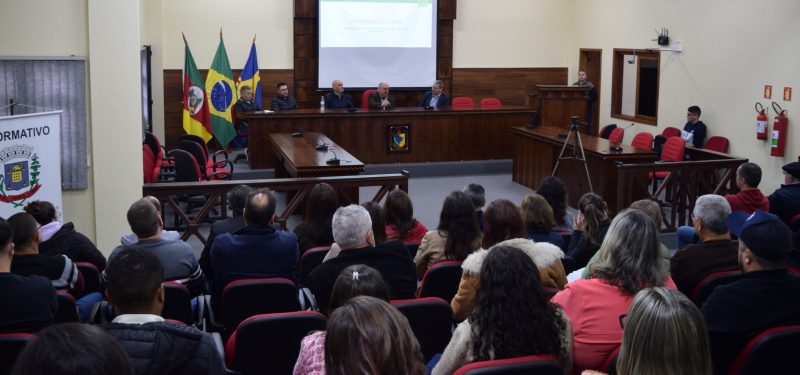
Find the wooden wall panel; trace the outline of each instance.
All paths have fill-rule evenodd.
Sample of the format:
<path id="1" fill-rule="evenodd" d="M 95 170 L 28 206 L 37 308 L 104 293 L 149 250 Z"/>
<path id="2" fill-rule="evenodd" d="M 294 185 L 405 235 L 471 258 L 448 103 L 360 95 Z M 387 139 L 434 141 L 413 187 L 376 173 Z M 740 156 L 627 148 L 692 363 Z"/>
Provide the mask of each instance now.
<path id="1" fill-rule="evenodd" d="M 504 104 L 513 105 L 525 105 L 528 93 L 538 84 L 567 84 L 568 74 L 566 66 L 557 68 L 453 68 L 452 82 L 451 89 L 447 91 L 453 96 L 468 96 L 473 98 L 477 104 L 482 97 L 495 97 L 501 100 Z"/>

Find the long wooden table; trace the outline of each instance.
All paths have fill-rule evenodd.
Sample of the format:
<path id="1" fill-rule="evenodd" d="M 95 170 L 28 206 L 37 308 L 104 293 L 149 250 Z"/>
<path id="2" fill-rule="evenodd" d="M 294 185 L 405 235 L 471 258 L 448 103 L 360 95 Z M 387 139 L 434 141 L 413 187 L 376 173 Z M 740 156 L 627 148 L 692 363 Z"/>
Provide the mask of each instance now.
<path id="1" fill-rule="evenodd" d="M 617 163 L 652 163 L 658 158 L 652 150 L 642 150 L 629 145 L 621 145 L 622 151 L 614 151 L 609 148 L 613 145 L 608 140 L 589 135 L 580 134 L 594 191 L 605 199 L 611 212 L 615 213 L 624 208 L 631 201 L 648 197 L 647 189 L 639 186 L 619 186 Z M 535 190 L 544 177 L 551 175 L 565 140 L 559 137 L 559 133 L 566 133 L 566 128 L 545 126 L 534 129 L 528 129 L 524 127 L 516 127 L 511 130 L 513 138 L 513 165 L 512 180 Z M 583 194 L 590 191 L 588 182 L 582 163 L 573 159 L 560 161 L 557 176 L 563 180 L 567 188 L 569 205 L 577 208 L 577 202 Z M 564 156 L 573 156 L 573 135 Z M 629 189 L 623 200 L 618 198 L 617 189 Z"/>
<path id="2" fill-rule="evenodd" d="M 359 109 L 355 112 L 328 109 L 324 113 L 316 109 L 305 109 L 268 113 L 247 113 L 238 117 L 249 123 L 249 156 L 251 169 L 271 168 L 276 166 L 273 147 L 269 139 L 270 133 L 289 133 L 300 129 L 306 132 L 319 132 L 328 135 L 355 157 L 367 164 L 429 162 L 471 160 L 508 159 L 512 158 L 510 127 L 526 125 L 531 119 L 533 108 L 519 106 L 503 106 L 497 109 L 449 109 L 425 110 L 421 108 L 399 108 L 387 111 Z M 403 153 L 390 152 L 388 147 L 389 125 L 409 125 L 409 152 Z"/>

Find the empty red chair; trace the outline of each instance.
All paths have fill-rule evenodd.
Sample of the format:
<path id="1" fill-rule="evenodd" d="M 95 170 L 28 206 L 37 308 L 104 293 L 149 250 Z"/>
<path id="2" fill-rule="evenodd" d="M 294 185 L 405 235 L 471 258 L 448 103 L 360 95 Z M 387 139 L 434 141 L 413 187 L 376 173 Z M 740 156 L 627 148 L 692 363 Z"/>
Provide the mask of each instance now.
<path id="1" fill-rule="evenodd" d="M 283 278 L 258 278 L 254 279 L 242 279 L 231 282 L 222 290 L 220 314 L 222 323 L 231 332 L 243 321 L 249 317 L 260 314 L 296 311 L 300 309 L 297 290 L 293 281 Z"/>
<path id="2" fill-rule="evenodd" d="M 544 354 L 494 360 L 474 362 L 461 367 L 452 374 L 455 375 L 505 375 L 518 374 L 557 375 L 564 374 L 558 361 L 554 356 L 548 354 Z"/>
<path id="3" fill-rule="evenodd" d="M 378 91 L 375 89 L 369 89 L 364 91 L 362 95 L 362 99 L 361 108 L 365 110 L 369 109 L 368 100 L 368 96 L 373 93 L 375 93 Z"/>
<path id="4" fill-rule="evenodd" d="M 4 333 L 0 335 L 0 374 L 10 374 L 16 360 L 18 356 L 28 343 L 34 340 L 35 336 L 30 333 Z"/>
<path id="5" fill-rule="evenodd" d="M 299 270 L 299 280 L 304 280 L 317 266 L 323 262 L 324 258 L 330 250 L 331 246 L 325 246 L 321 247 L 315 247 L 307 250 L 302 255 L 300 259 L 298 268 Z"/>
<path id="6" fill-rule="evenodd" d="M 677 128 L 673 127 L 667 127 L 662 131 L 662 135 L 666 138 L 675 137 L 680 137 L 681 135 L 681 130 Z"/>
<path id="7" fill-rule="evenodd" d="M 729 144 L 729 140 L 725 137 L 719 136 L 712 136 L 707 140 L 705 145 L 705 149 L 723 153 L 727 153 Z"/>
<path id="8" fill-rule="evenodd" d="M 622 128 L 615 128 L 611 133 L 609 136 L 608 140 L 613 143 L 620 144 L 623 142 L 624 136 L 624 129 Z"/>
<path id="9" fill-rule="evenodd" d="M 685 142 L 681 137 L 676 136 L 668 138 L 664 144 L 661 152 L 660 161 L 679 162 L 684 160 L 685 150 Z M 654 194 L 658 192 L 657 182 L 660 180 L 664 180 L 669 176 L 670 172 L 668 171 L 657 171 L 653 172 L 650 172 L 648 177 L 653 183 Z"/>
<path id="10" fill-rule="evenodd" d="M 617 128 L 617 124 L 609 124 L 601 128 L 601 129 L 598 134 L 599 137 L 604 139 L 608 139 L 612 131 Z"/>
<path id="11" fill-rule="evenodd" d="M 494 109 L 499 108 L 503 105 L 502 104 L 500 100 L 496 98 L 483 98 L 480 102 L 480 108 L 485 109 Z"/>
<path id="12" fill-rule="evenodd" d="M 474 102 L 472 98 L 468 97 L 456 97 L 452 99 L 451 107 L 455 109 L 469 109 L 474 108 Z"/>
<path id="13" fill-rule="evenodd" d="M 641 132 L 636 134 L 631 142 L 631 146 L 644 150 L 652 150 L 653 139 L 653 135 L 648 132 Z"/>
<path id="14" fill-rule="evenodd" d="M 56 291 L 58 306 L 55 318 L 55 323 L 78 322 L 79 320 L 79 312 L 74 297 L 65 291 Z"/>
<path id="15" fill-rule="evenodd" d="M 759 374 L 770 374 L 791 373 L 797 370 L 797 366 L 795 356 L 800 345 L 800 325 L 789 325 L 767 329 L 752 338 L 738 356 L 732 366 L 729 373 L 742 375 Z"/>
<path id="16" fill-rule="evenodd" d="M 429 361 L 436 353 L 442 353 L 451 339 L 453 327 L 452 312 L 449 301 L 433 297 L 412 299 L 400 300 L 392 300 L 391 304 L 399 310 L 408 320 L 409 324 L 419 343 L 425 362 Z"/>
<path id="17" fill-rule="evenodd" d="M 436 297 L 441 298 L 447 301 L 451 301 L 457 292 L 463 271 L 461 267 L 461 262 L 457 261 L 443 261 L 434 264 L 427 270 L 420 283 L 418 294 L 418 298 L 429 297 Z"/>

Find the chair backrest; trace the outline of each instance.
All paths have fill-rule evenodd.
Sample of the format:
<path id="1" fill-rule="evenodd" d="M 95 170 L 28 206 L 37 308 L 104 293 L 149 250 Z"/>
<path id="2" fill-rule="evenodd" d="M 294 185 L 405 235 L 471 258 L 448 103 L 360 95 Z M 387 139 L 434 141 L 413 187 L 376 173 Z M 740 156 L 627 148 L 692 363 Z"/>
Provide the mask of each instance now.
<path id="1" fill-rule="evenodd" d="M 632 140 L 631 143 L 632 146 L 643 150 L 653 150 L 653 136 L 651 133 L 642 131 L 636 134 Z"/>
<path id="2" fill-rule="evenodd" d="M 299 262 L 299 280 L 304 280 L 317 266 L 323 262 L 324 258 L 330 250 L 330 246 L 326 246 L 322 247 L 315 247 L 307 250 L 302 256 Z"/>
<path id="3" fill-rule="evenodd" d="M 75 299 L 72 295 L 64 291 L 56 291 L 58 307 L 54 319 L 56 323 L 77 322 L 79 321 L 79 315 Z"/>
<path id="4" fill-rule="evenodd" d="M 681 136 L 681 131 L 679 128 L 671 127 L 667 127 L 662 131 L 661 135 L 662 135 L 667 138 L 674 137 L 676 136 L 679 137 Z"/>
<path id="5" fill-rule="evenodd" d="M 241 323 L 227 341 L 225 351 L 226 367 L 244 374 L 291 374 L 298 355 L 301 342 L 304 337 L 312 331 L 324 330 L 326 325 L 326 317 L 319 312 L 305 311 L 256 315 L 245 320 Z"/>
<path id="6" fill-rule="evenodd" d="M 369 108 L 368 100 L 368 96 L 373 93 L 375 93 L 378 91 L 375 89 L 368 89 L 363 92 L 362 97 L 362 101 L 361 108 L 365 110 Z"/>
<path id="7" fill-rule="evenodd" d="M 163 155 L 162 149 L 160 140 L 151 132 L 145 131 L 144 134 L 143 144 L 147 145 L 151 151 L 153 155 L 160 159 Z"/>
<path id="8" fill-rule="evenodd" d="M 452 312 L 449 301 L 434 297 L 402 300 L 394 300 L 390 303 L 397 308 L 408 320 L 411 327 L 418 341 L 426 364 L 436 353 L 442 353 L 451 339 L 453 326 L 452 316 Z"/>
<path id="9" fill-rule="evenodd" d="M 200 145 L 203 150 L 205 155 L 207 159 L 208 158 L 210 153 L 209 152 L 207 144 L 203 139 L 202 137 L 192 134 L 181 134 L 179 137 L 179 141 L 185 140 L 192 141 Z"/>
<path id="10" fill-rule="evenodd" d="M 95 292 L 102 292 L 102 284 L 100 272 L 94 264 L 86 262 L 75 262 L 75 264 L 82 277 L 84 282 L 84 286 L 81 293 L 75 296 L 79 298 L 87 294 Z"/>
<path id="11" fill-rule="evenodd" d="M 152 152 L 150 148 L 147 144 L 142 144 L 143 154 L 143 175 L 145 183 L 150 183 L 155 182 L 153 179 L 155 174 L 156 178 L 158 173 L 154 173 L 156 166 L 155 161 L 155 157 Z"/>
<path id="12" fill-rule="evenodd" d="M 453 97 L 451 104 L 452 108 L 459 109 L 469 109 L 474 108 L 474 102 L 472 98 L 468 97 L 455 97 L 454 99 Z"/>
<path id="13" fill-rule="evenodd" d="M 617 128 L 617 124 L 608 124 L 602 128 L 598 134 L 600 138 L 607 139 L 608 139 L 612 131 Z"/>
<path id="14" fill-rule="evenodd" d="M 206 166 L 208 162 L 207 156 L 203 150 L 202 146 L 196 142 L 191 140 L 179 140 L 179 148 L 192 154 L 197 162 L 202 177 L 206 177 Z"/>
<path id="15" fill-rule="evenodd" d="M 610 142 L 616 143 L 618 144 L 623 142 L 624 136 L 624 129 L 622 128 L 614 128 L 608 138 Z"/>
<path id="16" fill-rule="evenodd" d="M 685 142 L 682 138 L 678 137 L 671 137 L 667 139 L 662 148 L 660 160 L 665 161 L 673 161 L 675 162 L 684 160 L 685 148 Z"/>
<path id="17" fill-rule="evenodd" d="M 170 151 L 170 156 L 174 158 L 175 166 L 175 182 L 196 182 L 201 180 L 203 175 L 196 159 L 190 152 L 180 149 L 175 149 Z"/>
<path id="18" fill-rule="evenodd" d="M 164 303 L 161 315 L 163 318 L 182 322 L 188 325 L 194 324 L 195 320 L 192 311 L 192 298 L 189 289 L 183 284 L 173 281 L 164 282 Z"/>
<path id="19" fill-rule="evenodd" d="M 796 232 L 800 231 L 800 213 L 798 213 L 791 218 L 788 223 L 787 223 L 791 231 Z"/>
<path id="20" fill-rule="evenodd" d="M 419 248 L 420 243 L 404 243 L 412 259 L 414 259 L 415 258 Z"/>
<path id="21" fill-rule="evenodd" d="M 502 103 L 499 99 L 490 97 L 491 98 L 484 98 L 480 100 L 480 105 L 479 103 L 480 108 L 485 109 L 493 109 L 502 107 Z"/>
<path id="22" fill-rule="evenodd" d="M 564 374 L 557 360 L 554 356 L 547 354 L 542 355 L 535 355 L 496 360 L 474 362 L 461 367 L 452 374 L 454 375 L 553 375 Z"/>
<path id="23" fill-rule="evenodd" d="M 760 333 L 751 339 L 735 360 L 730 370 L 730 374 L 748 375 L 753 374 L 775 374 L 792 372 L 797 370 L 797 366 L 795 356 L 800 345 L 800 325 L 790 325 L 771 328 Z"/>
<path id="24" fill-rule="evenodd" d="M 712 272 L 702 277 L 692 290 L 691 297 L 695 304 L 700 307 L 711 294 L 716 286 L 724 285 L 741 279 L 743 275 L 740 269 L 730 269 L 732 270 L 727 270 Z"/>
<path id="25" fill-rule="evenodd" d="M 706 141 L 705 148 L 706 149 L 723 153 L 727 153 L 729 145 L 729 141 L 726 137 L 720 136 L 712 136 Z"/>
<path id="26" fill-rule="evenodd" d="M 296 311 L 300 309 L 296 286 L 292 281 L 285 278 L 256 278 L 236 280 L 230 283 L 223 289 L 221 300 L 221 308 L 222 322 L 229 331 L 235 330 L 239 323 L 249 317 L 260 314 Z"/>
<path id="27" fill-rule="evenodd" d="M 431 266 L 425 273 L 419 286 L 418 297 L 438 297 L 450 302 L 456 294 L 462 274 L 461 262 L 457 261 L 442 261 Z"/>
<path id="28" fill-rule="evenodd" d="M 30 333 L 4 333 L 0 335 L 0 374 L 10 374 L 13 367 L 18 356 L 28 343 L 34 340 L 35 336 Z"/>

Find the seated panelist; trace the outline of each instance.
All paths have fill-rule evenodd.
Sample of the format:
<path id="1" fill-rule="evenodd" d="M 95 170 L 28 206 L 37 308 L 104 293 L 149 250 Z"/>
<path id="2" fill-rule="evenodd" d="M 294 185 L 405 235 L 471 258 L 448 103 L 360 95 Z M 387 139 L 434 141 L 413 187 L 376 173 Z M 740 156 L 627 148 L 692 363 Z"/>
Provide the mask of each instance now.
<path id="1" fill-rule="evenodd" d="M 334 80 L 332 83 L 332 92 L 324 96 L 325 107 L 329 109 L 341 108 L 343 109 L 354 108 L 352 97 L 349 95 L 344 93 L 344 88 L 342 80 Z"/>
<path id="2" fill-rule="evenodd" d="M 451 106 L 451 100 L 449 96 L 443 92 L 444 86 L 444 82 L 441 80 L 436 80 L 431 87 L 431 91 L 426 92 L 419 106 L 425 108 L 433 108 L 446 107 Z"/>
<path id="3" fill-rule="evenodd" d="M 395 107 L 394 100 L 389 94 L 389 84 L 385 82 L 380 82 L 378 86 L 377 92 L 368 95 L 368 107 L 371 109 L 390 109 Z"/>

